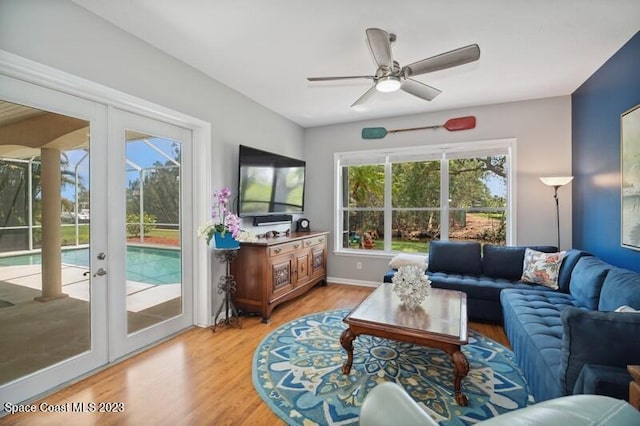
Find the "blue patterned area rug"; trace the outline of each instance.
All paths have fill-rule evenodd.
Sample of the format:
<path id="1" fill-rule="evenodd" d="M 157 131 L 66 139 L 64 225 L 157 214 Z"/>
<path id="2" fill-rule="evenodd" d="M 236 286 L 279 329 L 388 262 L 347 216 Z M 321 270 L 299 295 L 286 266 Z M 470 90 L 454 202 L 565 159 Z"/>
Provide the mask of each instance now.
<path id="1" fill-rule="evenodd" d="M 348 376 L 342 374 L 341 367 L 346 358 L 346 352 L 339 343 L 340 336 L 347 326 L 341 321 L 350 310 L 335 310 L 305 316 L 281 326 L 268 335 L 257 348 L 253 360 L 253 383 L 261 397 L 277 415 L 291 425 L 357 425 L 360 408 L 366 395 L 376 384 L 391 381 L 401 384 L 426 412 L 443 425 L 460 425 L 471 424 L 533 403 L 526 383 L 515 362 L 513 353 L 501 345 L 471 330 L 468 343 L 462 349 L 470 364 L 470 370 L 461 387 L 470 401 L 467 407 L 457 406 L 453 394 L 453 368 L 447 354 L 439 350 L 363 335 L 358 336 L 354 342 L 354 360 L 351 372 Z"/>

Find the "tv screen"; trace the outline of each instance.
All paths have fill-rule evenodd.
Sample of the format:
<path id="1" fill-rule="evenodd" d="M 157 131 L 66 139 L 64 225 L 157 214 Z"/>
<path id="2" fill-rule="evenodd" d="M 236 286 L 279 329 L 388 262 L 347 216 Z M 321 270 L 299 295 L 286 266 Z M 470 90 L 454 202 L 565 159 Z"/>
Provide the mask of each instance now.
<path id="1" fill-rule="evenodd" d="M 305 161 L 300 160 L 240 145 L 239 158 L 239 188 L 238 193 L 239 201 L 238 212 L 241 217 L 285 213 L 303 213 L 304 206 Z"/>

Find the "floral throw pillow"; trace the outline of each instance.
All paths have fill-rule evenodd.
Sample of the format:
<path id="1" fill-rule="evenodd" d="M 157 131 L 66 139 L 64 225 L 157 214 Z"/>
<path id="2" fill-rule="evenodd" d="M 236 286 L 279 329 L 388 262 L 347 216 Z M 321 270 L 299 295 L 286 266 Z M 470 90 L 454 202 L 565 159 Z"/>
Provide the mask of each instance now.
<path id="1" fill-rule="evenodd" d="M 521 280 L 528 283 L 533 283 L 543 285 L 555 290 L 558 290 L 558 277 L 561 264 L 566 252 L 546 253 L 526 248 L 525 253 L 523 267 L 523 272 Z"/>

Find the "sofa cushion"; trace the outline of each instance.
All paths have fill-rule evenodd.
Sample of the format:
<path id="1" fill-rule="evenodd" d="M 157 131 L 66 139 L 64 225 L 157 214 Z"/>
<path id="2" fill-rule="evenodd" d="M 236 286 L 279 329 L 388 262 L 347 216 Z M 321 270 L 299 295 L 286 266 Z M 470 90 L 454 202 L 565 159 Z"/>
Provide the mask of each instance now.
<path id="1" fill-rule="evenodd" d="M 461 291 L 466 293 L 468 299 L 500 300 L 500 292 L 505 289 L 537 290 L 549 289 L 543 286 L 529 284 L 518 281 L 513 281 L 493 278 L 482 275 L 478 276 L 435 272 L 428 274 L 434 288 L 441 288 Z"/>
<path id="2" fill-rule="evenodd" d="M 571 274 L 570 289 L 570 293 L 581 305 L 593 310 L 597 310 L 603 282 L 607 274 L 612 266 L 593 256 L 587 256 L 579 259 Z"/>
<path id="3" fill-rule="evenodd" d="M 495 278 L 503 278 L 508 280 L 519 281 L 522 275 L 524 257 L 526 248 L 531 248 L 538 251 L 550 253 L 557 251 L 556 246 L 533 246 L 529 247 L 523 246 L 504 246 L 485 244 L 483 247 L 483 255 L 482 260 L 483 274 Z"/>
<path id="4" fill-rule="evenodd" d="M 474 242 L 460 242 L 438 241 L 431 241 L 429 248 L 429 253 L 428 272 L 440 272 L 473 275 L 478 275 L 482 274 L 481 247 L 480 243 Z"/>
<path id="5" fill-rule="evenodd" d="M 559 291 L 566 293 L 570 293 L 570 285 L 571 275 L 573 270 L 579 259 L 585 256 L 591 256 L 591 254 L 581 250 L 571 249 L 567 250 L 561 266 L 558 278 Z"/>
<path id="6" fill-rule="evenodd" d="M 637 310 L 640 309 L 640 273 L 635 272 L 621 268 L 613 267 L 607 275 L 603 283 L 598 306 L 598 310 L 603 311 L 614 311 L 621 306 L 626 305 Z"/>
<path id="7" fill-rule="evenodd" d="M 517 360 L 518 364 L 525 374 L 535 400 L 540 401 L 564 395 L 559 380 L 559 369 L 561 362 L 562 339 L 563 329 L 560 312 L 568 307 L 576 306 L 577 301 L 569 294 L 551 291 L 549 289 L 539 290 L 505 289 L 500 295 L 503 310 L 505 331 Z"/>
<path id="8" fill-rule="evenodd" d="M 625 368 L 629 365 L 638 363 L 638 354 L 640 354 L 640 327 L 640 315 L 636 314 L 594 311 L 594 310 L 567 307 L 561 311 L 560 315 L 563 326 L 563 342 L 561 359 L 560 382 L 562 389 L 567 393 L 572 393 L 583 366 L 587 364 Z"/>
<path id="9" fill-rule="evenodd" d="M 560 268 L 566 252 L 546 253 L 527 248 L 525 254 L 523 266 L 522 281 L 530 283 L 541 284 L 554 290 L 558 290 L 558 280 Z"/>

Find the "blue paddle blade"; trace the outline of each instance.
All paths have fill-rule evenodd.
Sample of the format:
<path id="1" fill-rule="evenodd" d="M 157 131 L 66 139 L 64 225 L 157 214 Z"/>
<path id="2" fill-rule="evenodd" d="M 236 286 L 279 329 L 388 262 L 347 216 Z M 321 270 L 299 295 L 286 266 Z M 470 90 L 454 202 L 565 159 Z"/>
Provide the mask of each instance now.
<path id="1" fill-rule="evenodd" d="M 387 130 L 383 127 L 375 127 L 373 128 L 363 128 L 362 131 L 362 139 L 379 139 L 384 138 L 387 134 Z"/>

